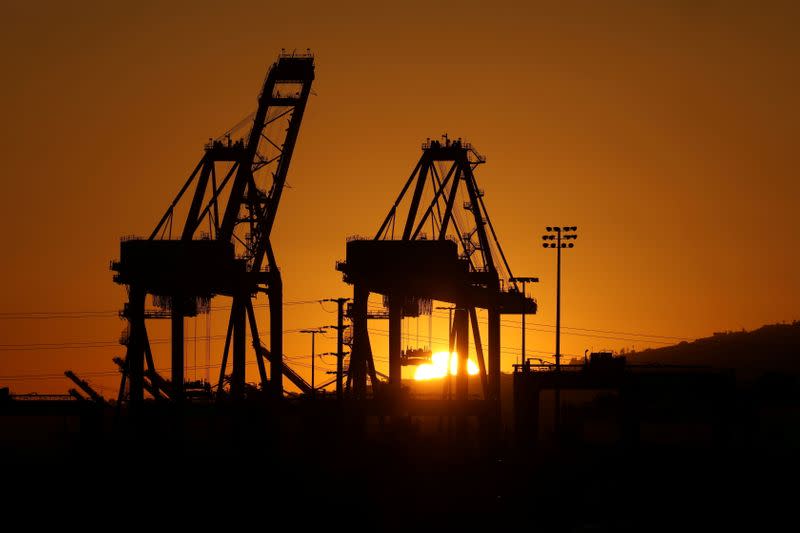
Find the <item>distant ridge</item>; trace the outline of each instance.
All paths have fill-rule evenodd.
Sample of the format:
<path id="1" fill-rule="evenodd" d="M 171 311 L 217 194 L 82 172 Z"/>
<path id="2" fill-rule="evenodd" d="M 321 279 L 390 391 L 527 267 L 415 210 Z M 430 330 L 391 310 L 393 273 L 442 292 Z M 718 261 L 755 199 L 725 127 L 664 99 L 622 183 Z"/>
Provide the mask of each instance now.
<path id="1" fill-rule="evenodd" d="M 661 348 L 650 349 L 626 354 L 631 363 L 647 363 L 689 365 L 704 365 L 713 367 L 734 369 L 740 379 L 751 379 L 770 373 L 779 373 L 800 374 L 800 321 L 795 321 L 789 324 L 778 324 L 766 325 L 752 331 L 733 331 L 716 333 L 712 336 Z"/>

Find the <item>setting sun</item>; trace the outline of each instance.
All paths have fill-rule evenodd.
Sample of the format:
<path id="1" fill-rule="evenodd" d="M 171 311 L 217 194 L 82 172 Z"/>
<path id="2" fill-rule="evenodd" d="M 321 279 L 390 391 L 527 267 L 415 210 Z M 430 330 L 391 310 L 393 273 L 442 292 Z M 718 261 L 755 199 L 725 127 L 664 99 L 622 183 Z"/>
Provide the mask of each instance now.
<path id="1" fill-rule="evenodd" d="M 432 362 L 419 365 L 416 369 L 413 380 L 420 381 L 443 378 L 448 375 L 448 352 L 437 352 L 432 355 Z M 453 376 L 457 374 L 458 361 L 457 352 L 450 353 L 449 373 Z M 468 375 L 476 375 L 479 371 L 478 367 L 474 361 L 467 359 L 467 371 Z"/>

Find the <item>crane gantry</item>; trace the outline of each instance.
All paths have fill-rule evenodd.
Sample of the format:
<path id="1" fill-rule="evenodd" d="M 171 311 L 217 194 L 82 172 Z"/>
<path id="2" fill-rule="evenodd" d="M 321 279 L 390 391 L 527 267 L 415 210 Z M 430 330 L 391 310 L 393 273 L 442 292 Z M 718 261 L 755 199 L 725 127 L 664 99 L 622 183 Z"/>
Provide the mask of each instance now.
<path id="1" fill-rule="evenodd" d="M 308 384 L 283 363 L 282 279 L 270 238 L 314 76 L 314 57 L 309 53 L 282 53 L 267 73 L 246 138 L 232 140 L 230 131 L 206 145 L 202 157 L 148 238 L 122 240 L 119 261 L 112 263 L 116 282 L 128 286 L 128 300 L 122 313 L 129 325 L 123 340 L 127 347 L 119 399 L 125 399 L 125 380 L 129 380 L 128 400 L 134 404 L 142 401 L 145 389 L 156 397 L 179 402 L 184 398 L 184 318 L 208 311 L 210 299 L 219 295 L 232 298 L 217 391 L 218 398 L 224 396 L 223 384 L 230 379 L 229 396 L 237 401 L 245 397 L 246 331 L 248 321 L 262 390 L 274 397 L 283 396 L 283 375 L 304 391 L 309 390 Z M 145 319 L 171 319 L 171 379 L 162 379 L 156 371 Z M 269 303 L 269 350 L 262 344 L 252 298 L 265 292 Z M 156 310 L 146 310 L 145 299 L 152 295 Z M 232 353 L 232 373 L 226 378 L 229 353 Z"/>
<path id="2" fill-rule="evenodd" d="M 441 141 L 428 139 L 422 146 L 422 155 L 374 237 L 370 239 L 352 239 L 347 243 L 346 260 L 338 264 L 346 282 L 353 285 L 354 294 L 351 315 L 353 330 L 349 374 L 354 398 L 363 398 L 367 393 L 367 376 L 375 394 L 386 387 L 391 398 L 400 392 L 402 358 L 401 323 L 403 317 L 419 315 L 423 309 L 430 310 L 430 305 L 421 302 L 433 300 L 453 303 L 455 312 L 450 338 L 450 351 L 456 346 L 458 369 L 456 381 L 456 400 L 467 400 L 467 364 L 470 322 L 480 371 L 484 399 L 497 404 L 500 396 L 500 314 L 536 313 L 536 300 L 520 293 L 490 219 L 473 171 L 486 160 L 470 144 L 444 136 Z M 370 293 L 382 294 L 388 304 L 389 332 L 389 378 L 387 387 L 376 376 L 367 324 L 368 317 L 367 303 Z M 484 360 L 476 312 L 477 308 L 486 309 L 488 314 L 488 366 Z M 430 235 L 423 231 L 429 227 Z"/>

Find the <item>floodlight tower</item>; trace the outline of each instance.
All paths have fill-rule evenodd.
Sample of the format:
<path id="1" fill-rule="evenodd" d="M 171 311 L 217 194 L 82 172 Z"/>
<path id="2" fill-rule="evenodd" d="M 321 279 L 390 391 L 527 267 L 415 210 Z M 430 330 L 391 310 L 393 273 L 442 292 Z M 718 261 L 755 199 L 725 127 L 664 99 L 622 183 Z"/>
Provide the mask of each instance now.
<path id="1" fill-rule="evenodd" d="M 560 309 L 561 275 L 561 250 L 564 248 L 573 248 L 575 243 L 569 242 L 561 242 L 577 239 L 577 226 L 565 226 L 561 227 L 557 226 L 549 227 L 546 227 L 547 234 L 542 235 L 544 248 L 555 248 L 557 251 L 557 288 L 556 331 L 555 357 L 556 363 L 556 371 L 560 371 Z"/>

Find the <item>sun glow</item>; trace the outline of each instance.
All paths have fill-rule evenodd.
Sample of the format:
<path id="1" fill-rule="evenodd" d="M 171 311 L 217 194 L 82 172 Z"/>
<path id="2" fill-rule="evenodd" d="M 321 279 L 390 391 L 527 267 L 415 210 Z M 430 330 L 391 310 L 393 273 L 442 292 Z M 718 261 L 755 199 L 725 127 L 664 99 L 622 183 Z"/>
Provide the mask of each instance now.
<path id="1" fill-rule="evenodd" d="M 448 375 L 448 352 L 437 352 L 432 355 L 432 362 L 419 365 L 416 369 L 413 380 L 420 381 L 444 378 Z M 458 366 L 458 358 L 457 353 L 453 352 L 449 358 L 449 374 L 456 375 Z M 480 372 L 477 364 L 468 358 L 467 363 L 467 375 L 476 375 Z"/>

